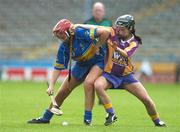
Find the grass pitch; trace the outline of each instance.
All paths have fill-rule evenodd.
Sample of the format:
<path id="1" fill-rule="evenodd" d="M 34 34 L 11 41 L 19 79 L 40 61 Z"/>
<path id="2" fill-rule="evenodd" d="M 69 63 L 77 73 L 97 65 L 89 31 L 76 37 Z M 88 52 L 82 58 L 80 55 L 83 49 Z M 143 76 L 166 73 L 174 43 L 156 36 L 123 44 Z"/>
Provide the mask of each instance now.
<path id="1" fill-rule="evenodd" d="M 145 109 L 141 102 L 135 98 L 135 97 L 124 90 L 107 90 L 110 96 L 116 113 L 118 117 L 118 121 L 114 124 L 110 126 L 106 127 L 103 125 L 105 118 L 106 114 L 103 107 L 98 105 L 96 101 L 93 111 L 93 126 L 88 127 L 83 125 L 84 97 L 84 93 L 83 88 L 84 87 L 80 86 L 74 90 L 71 94 L 65 101 L 62 107 L 61 107 L 64 113 L 62 117 L 54 116 L 50 124 L 42 125 L 31 125 L 26 123 L 28 119 L 35 118 L 41 116 L 45 109 L 50 104 L 50 99 L 45 92 L 47 87 L 45 83 L 29 82 L 0 82 L 0 132 L 54 132 L 58 131 L 65 132 L 85 132 L 97 132 L 111 132 L 109 131 L 116 132 L 158 132 L 180 132 L 180 85 L 176 84 L 145 84 L 145 86 L 153 100 L 155 101 L 157 108 L 162 120 L 165 121 L 168 126 L 167 128 L 159 128 L 155 127 L 147 114 Z M 67 126 L 62 126 L 62 121 L 66 121 L 70 124 Z M 57 83 L 56 92 L 59 85 Z"/>

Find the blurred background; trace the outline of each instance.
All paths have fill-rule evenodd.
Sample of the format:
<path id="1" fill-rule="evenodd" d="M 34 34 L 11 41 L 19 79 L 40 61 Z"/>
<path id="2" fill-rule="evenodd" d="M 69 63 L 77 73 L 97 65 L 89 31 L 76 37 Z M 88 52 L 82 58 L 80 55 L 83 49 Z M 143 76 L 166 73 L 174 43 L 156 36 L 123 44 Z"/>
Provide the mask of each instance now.
<path id="1" fill-rule="evenodd" d="M 53 38 L 52 33 L 52 29 L 59 19 L 66 18 L 71 20 L 75 23 L 83 23 L 91 17 L 93 3 L 98 1 L 92 0 L 0 0 L 0 78 L 3 80 L 45 80 L 50 77 L 51 72 L 56 55 L 57 50 L 59 46 L 59 43 L 57 39 Z M 138 78 L 140 78 L 145 81 L 155 82 L 174 83 L 180 81 L 180 0 L 100 0 L 105 6 L 105 17 L 114 22 L 118 16 L 126 14 L 131 14 L 134 16 L 136 23 L 136 33 L 141 36 L 143 40 L 143 45 L 138 50 L 135 55 L 134 60 Z M 67 73 L 67 71 L 63 71 L 61 75 L 62 79 Z M 149 73 L 146 73 L 146 69 L 148 69 Z"/>

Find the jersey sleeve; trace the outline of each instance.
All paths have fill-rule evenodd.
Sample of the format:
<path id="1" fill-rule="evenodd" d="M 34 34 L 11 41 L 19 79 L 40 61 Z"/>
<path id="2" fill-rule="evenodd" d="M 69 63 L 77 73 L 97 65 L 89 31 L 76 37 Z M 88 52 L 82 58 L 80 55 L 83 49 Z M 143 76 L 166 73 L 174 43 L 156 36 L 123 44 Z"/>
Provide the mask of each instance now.
<path id="1" fill-rule="evenodd" d="M 93 39 L 97 38 L 97 28 L 83 29 L 85 28 L 77 28 L 75 32 L 75 36 L 78 38 L 83 38 L 87 40 L 95 40 Z"/>
<path id="2" fill-rule="evenodd" d="M 135 52 L 138 47 L 138 43 L 134 41 L 130 42 L 130 45 L 124 49 L 126 52 L 129 58 L 130 57 L 135 53 Z"/>
<path id="3" fill-rule="evenodd" d="M 54 64 L 54 69 L 58 70 L 62 70 L 67 69 L 69 60 L 69 49 L 67 45 L 66 47 L 64 43 L 62 43 L 62 45 L 61 43 L 57 53 L 56 60 Z"/>

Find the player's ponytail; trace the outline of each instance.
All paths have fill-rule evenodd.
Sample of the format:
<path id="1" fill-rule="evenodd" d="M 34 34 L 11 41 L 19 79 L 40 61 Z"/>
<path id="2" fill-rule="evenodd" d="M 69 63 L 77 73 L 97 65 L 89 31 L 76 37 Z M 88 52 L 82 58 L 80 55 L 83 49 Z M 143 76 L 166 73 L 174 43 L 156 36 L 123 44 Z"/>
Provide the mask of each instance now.
<path id="1" fill-rule="evenodd" d="M 72 59 L 72 49 L 73 39 L 73 35 L 69 34 L 71 35 L 68 37 L 70 37 L 69 46 L 69 72 L 68 81 L 72 80 L 71 79 L 71 73 Z"/>
<path id="2" fill-rule="evenodd" d="M 137 41 L 141 44 L 142 44 L 142 40 L 140 36 L 137 36 L 135 33 L 135 29 L 133 25 L 131 32 L 134 36 Z"/>

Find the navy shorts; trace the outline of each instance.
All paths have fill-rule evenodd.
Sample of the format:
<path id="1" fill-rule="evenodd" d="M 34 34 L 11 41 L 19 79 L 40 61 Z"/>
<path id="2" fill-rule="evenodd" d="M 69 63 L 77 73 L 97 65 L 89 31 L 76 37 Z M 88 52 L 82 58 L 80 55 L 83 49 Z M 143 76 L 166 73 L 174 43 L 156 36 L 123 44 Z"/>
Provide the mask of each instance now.
<path id="1" fill-rule="evenodd" d="M 85 80 L 84 79 L 87 75 L 92 67 L 96 65 L 97 66 L 103 70 L 104 66 L 104 60 L 100 61 L 96 60 L 98 61 L 94 61 L 93 63 L 89 64 L 81 64 L 80 62 L 76 62 L 73 67 L 72 69 L 72 73 L 73 77 L 74 77 L 79 81 Z"/>
<path id="2" fill-rule="evenodd" d="M 128 75 L 122 76 L 116 76 L 112 74 L 104 72 L 102 76 L 109 82 L 111 83 L 114 89 L 123 89 L 123 85 L 128 84 L 139 82 L 138 80 L 134 78 L 134 74 L 132 73 Z"/>

